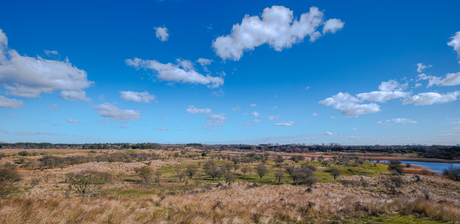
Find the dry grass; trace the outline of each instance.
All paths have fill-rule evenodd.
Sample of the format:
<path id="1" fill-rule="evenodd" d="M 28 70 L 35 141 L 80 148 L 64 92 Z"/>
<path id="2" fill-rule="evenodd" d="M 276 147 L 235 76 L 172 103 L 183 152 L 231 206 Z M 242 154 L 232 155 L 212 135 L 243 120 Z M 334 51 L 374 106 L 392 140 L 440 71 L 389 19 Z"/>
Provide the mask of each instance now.
<path id="1" fill-rule="evenodd" d="M 436 220 L 455 223 L 460 216 L 459 199 L 439 203 L 434 199 L 427 201 L 417 195 L 405 197 L 373 196 L 372 192 L 364 192 L 357 189 L 344 187 L 338 184 L 329 183 L 320 185 L 310 193 L 306 192 L 306 187 L 298 187 L 290 185 L 271 186 L 267 185 L 255 188 L 249 188 L 244 183 L 229 189 L 216 189 L 202 193 L 173 196 L 166 196 L 163 200 L 156 195 L 135 199 L 126 198 L 122 199 L 95 198 L 85 199 L 49 195 L 17 197 L 13 199 L 0 201 L 0 222 L 5 223 L 75 223 L 80 222 L 91 223 L 247 223 L 302 222 L 306 220 L 312 220 L 316 222 L 339 221 L 370 216 L 400 212 L 404 214 L 416 214 Z"/>
<path id="2" fill-rule="evenodd" d="M 413 175 L 403 175 L 403 187 L 396 188 L 396 192 L 390 192 L 382 183 L 388 178 L 388 174 L 363 176 L 345 175 L 339 178 L 355 185 L 346 187 L 338 182 L 317 183 L 309 193 L 306 186 L 295 186 L 290 184 L 254 186 L 249 182 L 236 182 L 231 188 L 225 187 L 215 188 L 216 182 L 206 183 L 214 186 L 211 190 L 198 187 L 181 191 L 175 191 L 176 195 L 170 195 L 172 187 L 184 186 L 185 182 L 177 182 L 174 176 L 169 176 L 171 183 L 165 183 L 161 186 L 141 186 L 137 183 L 109 184 L 105 186 L 105 192 L 134 192 L 136 196 L 115 197 L 114 194 L 82 199 L 75 196 L 65 197 L 63 192 L 67 185 L 64 181 L 66 174 L 90 169 L 114 174 L 122 173 L 135 179 L 134 170 L 150 162 L 150 166 L 155 169 L 172 165 L 183 166 L 188 163 L 197 161 L 184 158 L 174 158 L 170 152 L 162 151 L 161 156 L 167 159 L 140 162 L 124 163 L 91 162 L 67 167 L 40 171 L 18 169 L 23 179 L 19 184 L 22 192 L 8 199 L 0 199 L 0 223 L 297 223 L 325 223 L 359 221 L 371 216 L 401 214 L 405 216 L 412 215 L 442 222 L 459 222 L 460 212 L 460 183 L 437 176 L 420 175 L 423 181 L 415 182 Z M 81 150 L 74 150 L 64 156 L 81 155 Z M 40 183 L 33 188 L 29 185 L 33 179 L 39 179 Z M 14 157 L 6 157 L 1 162 L 14 161 Z M 424 191 L 429 192 L 429 200 L 425 200 Z M 175 175 L 173 170 L 163 176 Z M 366 187 L 358 183 L 367 182 Z"/>

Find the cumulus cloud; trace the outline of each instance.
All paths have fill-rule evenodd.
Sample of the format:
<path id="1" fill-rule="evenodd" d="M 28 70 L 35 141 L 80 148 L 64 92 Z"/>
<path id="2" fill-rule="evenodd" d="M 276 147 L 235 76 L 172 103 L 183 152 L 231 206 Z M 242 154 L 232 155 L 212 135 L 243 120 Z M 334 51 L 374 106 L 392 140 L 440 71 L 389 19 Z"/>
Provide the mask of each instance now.
<path id="1" fill-rule="evenodd" d="M 14 109 L 18 108 L 22 106 L 23 106 L 23 102 L 19 100 L 14 99 L 10 99 L 3 96 L 0 96 L 0 108 L 3 107 Z"/>
<path id="2" fill-rule="evenodd" d="M 256 104 L 251 104 L 250 107 L 256 107 Z"/>
<path id="3" fill-rule="evenodd" d="M 456 72 L 458 73 L 448 73 L 444 78 L 435 76 L 429 76 L 425 74 L 421 74 L 417 77 L 419 77 L 419 80 L 428 80 L 428 83 L 427 88 L 433 86 L 433 85 L 440 86 L 451 86 L 460 85 L 460 72 Z"/>
<path id="4" fill-rule="evenodd" d="M 202 113 L 203 114 L 209 114 L 213 111 L 212 110 L 208 108 L 204 109 L 200 109 L 195 107 L 196 106 L 191 105 L 186 111 L 187 113 L 194 114 Z"/>
<path id="5" fill-rule="evenodd" d="M 157 102 L 156 98 L 154 95 L 150 95 L 149 92 L 146 91 L 142 92 L 124 91 L 120 91 L 121 95 L 120 97 L 124 100 L 127 101 L 133 101 L 141 103 L 144 103 Z"/>
<path id="6" fill-rule="evenodd" d="M 422 63 L 417 63 L 417 71 L 418 73 L 422 73 L 424 69 L 432 67 L 432 65 L 425 65 Z"/>
<path id="7" fill-rule="evenodd" d="M 18 132 L 12 133 L 16 135 L 35 136 L 41 135 L 54 136 L 67 136 L 67 134 L 51 133 L 34 132 L 20 131 L 16 131 Z"/>
<path id="8" fill-rule="evenodd" d="M 154 28 L 156 32 L 156 36 L 159 40 L 163 42 L 168 40 L 169 35 L 168 30 L 166 27 L 154 27 Z"/>
<path id="9" fill-rule="evenodd" d="M 225 114 L 221 113 L 223 114 L 211 114 L 207 119 L 206 117 L 206 121 L 209 121 L 206 125 L 201 128 L 205 129 L 210 129 L 214 127 L 215 126 L 222 126 L 224 122 L 225 123 L 228 122 L 228 119 Z"/>
<path id="10" fill-rule="evenodd" d="M 0 28 L 0 83 L 2 83 L 8 94 L 21 97 L 30 98 L 38 97 L 42 93 L 52 93 L 57 90 L 70 91 L 79 91 L 90 86 L 92 82 L 87 80 L 87 73 L 83 70 L 79 69 L 71 64 L 68 59 L 63 61 L 55 60 L 49 60 L 39 57 L 35 58 L 26 56 L 22 56 L 16 51 L 12 49 L 8 50 L 8 39 Z"/>
<path id="11" fill-rule="evenodd" d="M 394 91 L 390 92 L 378 91 L 371 91 L 373 92 L 364 93 L 360 93 L 356 95 L 360 100 L 361 101 L 366 101 L 364 100 L 371 101 L 385 103 L 386 101 L 399 98 L 405 98 L 409 96 L 410 96 L 410 92 Z"/>
<path id="12" fill-rule="evenodd" d="M 271 121 L 272 121 L 276 120 L 280 118 L 280 115 L 273 115 L 266 118 Z"/>
<path id="13" fill-rule="evenodd" d="M 191 62 L 187 60 L 178 60 L 176 64 L 169 63 L 163 64 L 155 60 L 145 60 L 137 58 L 132 59 L 126 59 L 125 63 L 129 66 L 135 67 L 137 69 L 143 68 L 152 70 L 158 73 L 157 78 L 163 81 L 186 83 L 202 84 L 207 85 L 208 88 L 216 88 L 224 84 L 223 78 L 219 77 L 215 77 L 207 75 L 205 76 L 195 71 L 193 67 Z"/>
<path id="14" fill-rule="evenodd" d="M 277 51 L 281 51 L 303 41 L 306 36 L 310 36 L 310 42 L 313 42 L 322 35 L 317 29 L 324 24 L 324 14 L 316 7 L 311 7 L 309 12 L 301 14 L 299 21 L 293 18 L 293 11 L 283 6 L 274 6 L 265 8 L 261 16 L 262 17 L 245 15 L 241 23 L 234 25 L 229 35 L 219 37 L 213 41 L 212 45 L 217 55 L 225 60 L 229 59 L 237 61 L 242 57 L 244 51 L 252 51 L 254 48 L 264 44 L 268 44 Z M 337 19 L 333 19 L 327 21 L 323 29 L 324 33 L 330 32 L 333 33 L 343 28 L 343 22 Z"/>
<path id="15" fill-rule="evenodd" d="M 326 34 L 327 32 L 334 33 L 340 30 L 344 27 L 344 22 L 343 22 L 339 19 L 329 19 L 325 24 L 323 28 L 323 34 Z"/>
<path id="16" fill-rule="evenodd" d="M 412 96 L 409 98 L 403 101 L 404 105 L 408 104 L 421 105 L 428 105 L 446 103 L 451 102 L 457 100 L 457 97 L 460 96 L 460 91 L 454 91 L 456 92 L 451 92 L 444 94 L 440 94 L 436 92 L 428 92 L 422 93 Z"/>
<path id="17" fill-rule="evenodd" d="M 81 90 L 76 90 L 78 91 L 72 90 L 64 90 L 62 91 L 61 92 L 60 97 L 71 101 L 84 100 L 82 101 L 90 102 L 91 100 L 91 99 L 86 97 L 86 92 Z"/>
<path id="18" fill-rule="evenodd" d="M 210 72 L 209 71 L 207 68 L 207 66 L 211 64 L 214 61 L 210 59 L 200 58 L 196 61 L 196 62 L 200 64 L 203 67 L 206 72 Z"/>
<path id="19" fill-rule="evenodd" d="M 319 102 L 320 105 L 331 106 L 335 109 L 339 110 L 345 115 L 353 115 L 358 116 L 364 114 L 375 113 L 380 111 L 380 107 L 377 103 L 364 104 L 363 101 L 370 101 L 384 103 L 389 100 L 400 98 L 406 98 L 410 96 L 410 92 L 402 91 L 408 87 L 408 83 L 401 84 L 395 80 L 390 80 L 386 82 L 382 82 L 378 87 L 379 91 L 375 91 L 364 93 L 360 93 L 356 95 L 356 98 L 348 93 L 340 93 L 324 100 Z"/>
<path id="20" fill-rule="evenodd" d="M 67 119 L 68 123 L 77 124 L 82 123 L 78 121 L 79 120 L 73 119 Z"/>
<path id="21" fill-rule="evenodd" d="M 261 115 L 256 111 L 254 111 L 250 114 L 255 117 L 259 117 Z"/>
<path id="22" fill-rule="evenodd" d="M 448 41 L 448 46 L 452 46 L 457 53 L 460 58 L 460 31 L 457 31 L 455 35 L 450 38 L 452 39 L 449 43 Z M 460 64 L 460 61 L 459 62 Z"/>
<path id="23" fill-rule="evenodd" d="M 331 106 L 335 109 L 339 110 L 344 115 L 353 115 L 358 116 L 364 114 L 375 113 L 381 110 L 379 105 L 374 103 L 366 104 L 360 104 L 361 101 L 357 98 L 352 96 L 348 93 L 344 93 L 340 92 L 338 94 L 328 98 L 319 102 L 320 105 Z"/>
<path id="24" fill-rule="evenodd" d="M 284 122 L 278 123 L 273 124 L 276 126 L 285 126 L 290 127 L 295 126 L 297 122 L 291 121 L 287 121 L 289 122 L 282 121 Z"/>
<path id="25" fill-rule="evenodd" d="M 239 124 L 239 126 L 245 127 L 250 126 L 255 126 L 255 124 L 259 123 L 262 121 L 258 119 L 254 119 L 252 122 L 243 124 Z"/>
<path id="26" fill-rule="evenodd" d="M 108 117 L 112 120 L 118 121 L 119 120 L 140 120 L 141 118 L 141 112 L 138 110 L 124 110 L 117 107 L 107 102 L 93 107 L 98 110 L 99 115 L 103 117 Z"/>

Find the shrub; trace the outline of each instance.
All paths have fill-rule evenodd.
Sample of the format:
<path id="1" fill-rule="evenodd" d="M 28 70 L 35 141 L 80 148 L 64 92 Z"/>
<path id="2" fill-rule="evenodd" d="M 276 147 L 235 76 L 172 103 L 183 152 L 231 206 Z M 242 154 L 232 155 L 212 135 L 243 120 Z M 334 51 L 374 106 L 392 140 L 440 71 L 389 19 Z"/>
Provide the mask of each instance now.
<path id="1" fill-rule="evenodd" d="M 460 181 L 460 167 L 455 167 L 452 165 L 449 166 L 449 167 L 443 170 L 442 174 L 446 177 L 455 181 Z"/>
<path id="2" fill-rule="evenodd" d="M 341 170 L 335 167 L 331 168 L 329 171 L 331 172 L 331 176 L 332 174 L 335 181 L 337 177 L 341 175 Z"/>
<path id="3" fill-rule="evenodd" d="M 83 198 L 87 196 L 88 197 L 92 196 L 106 184 L 110 181 L 110 175 L 107 173 L 89 170 L 83 171 L 76 173 L 71 173 L 67 174 L 67 179 L 70 185 L 70 186 L 74 187 L 76 192 L 80 194 Z"/>
<path id="4" fill-rule="evenodd" d="M 20 175 L 19 174 L 14 168 L 10 167 L 5 167 L 7 168 L 1 168 L 0 171 L 0 197 L 3 198 L 7 197 L 9 195 L 17 190 L 17 189 L 14 185 L 14 183 L 20 181 L 21 179 Z"/>
<path id="5" fill-rule="evenodd" d="M 305 157 L 301 155 L 295 155 L 291 157 L 291 161 L 292 160 L 296 163 L 300 162 L 301 161 L 305 160 Z"/>
<path id="6" fill-rule="evenodd" d="M 264 176 L 269 172 L 267 168 L 264 164 L 259 164 L 256 168 L 256 172 L 257 172 L 259 177 L 260 177 L 261 180 L 263 176 Z"/>
<path id="7" fill-rule="evenodd" d="M 29 152 L 25 151 L 22 151 L 18 153 L 18 155 L 23 156 L 29 156 L 30 155 Z"/>
<path id="8" fill-rule="evenodd" d="M 143 166 L 136 172 L 138 176 L 140 176 L 143 180 L 144 184 L 148 185 L 149 184 L 150 184 L 152 179 L 153 173 L 153 169 L 151 167 L 147 166 Z"/>
<path id="9" fill-rule="evenodd" d="M 400 161 L 395 160 L 391 160 L 388 166 L 388 170 L 396 172 L 400 174 L 404 173 L 403 172 L 403 168 Z"/>

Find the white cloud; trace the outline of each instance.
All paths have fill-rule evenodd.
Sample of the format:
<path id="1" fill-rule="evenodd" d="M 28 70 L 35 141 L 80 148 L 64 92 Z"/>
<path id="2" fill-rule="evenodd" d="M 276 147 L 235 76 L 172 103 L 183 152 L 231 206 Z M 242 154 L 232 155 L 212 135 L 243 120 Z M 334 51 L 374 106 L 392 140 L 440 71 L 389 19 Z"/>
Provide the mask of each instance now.
<path id="1" fill-rule="evenodd" d="M 53 104 L 48 106 L 51 111 L 53 111 L 58 112 L 57 107 L 58 109 L 58 105 L 57 104 Z"/>
<path id="2" fill-rule="evenodd" d="M 396 118 L 392 119 L 389 119 L 383 122 L 384 121 L 378 121 L 375 123 L 382 125 L 386 125 L 386 123 L 404 124 L 410 123 L 413 124 L 417 124 L 418 122 L 411 119 L 401 118 Z"/>
<path id="3" fill-rule="evenodd" d="M 276 116 L 273 115 L 266 118 L 271 121 L 272 121 L 276 120 L 280 118 L 280 115 L 274 115 Z"/>
<path id="4" fill-rule="evenodd" d="M 120 129 L 130 129 L 130 127 L 124 126 L 119 126 Z"/>
<path id="5" fill-rule="evenodd" d="M 78 121 L 79 120 L 73 119 L 67 119 L 68 123 L 77 124 L 82 123 Z"/>
<path id="6" fill-rule="evenodd" d="M 208 88 L 216 88 L 224 84 L 223 78 L 219 77 L 214 77 L 207 75 L 205 76 L 195 71 L 190 61 L 184 60 L 178 60 L 178 64 L 166 63 L 168 64 L 163 64 L 155 60 L 145 60 L 137 58 L 132 59 L 126 59 L 125 62 L 128 66 L 131 66 L 140 69 L 138 68 L 150 69 L 158 73 L 157 77 L 162 81 L 166 81 L 184 83 L 189 83 L 202 84 L 207 85 Z"/>
<path id="7" fill-rule="evenodd" d="M 402 118 L 395 118 L 391 120 L 388 120 L 385 122 L 389 122 L 400 123 L 404 124 L 409 123 L 416 124 L 419 122 L 410 119 Z"/>
<path id="8" fill-rule="evenodd" d="M 44 50 L 44 51 L 47 56 L 54 55 L 58 55 L 58 52 L 54 50 Z"/>
<path id="9" fill-rule="evenodd" d="M 355 128 L 350 129 L 353 131 L 357 131 L 359 129 Z"/>
<path id="10" fill-rule="evenodd" d="M 324 135 L 329 136 L 333 135 L 333 133 L 329 132 L 325 132 Z"/>
<path id="11" fill-rule="evenodd" d="M 20 131 L 18 131 L 12 134 L 18 135 L 33 136 L 39 135 L 56 136 L 67 136 L 67 134 L 51 133 L 34 132 Z"/>
<path id="12" fill-rule="evenodd" d="M 322 35 L 317 31 L 318 27 L 324 24 L 324 15 L 322 11 L 319 11 L 317 7 L 311 7 L 309 12 L 301 15 L 299 20 L 294 20 L 293 11 L 283 6 L 271 6 L 273 7 L 264 9 L 260 20 L 259 16 L 252 16 L 246 15 L 240 24 L 234 24 L 230 34 L 225 36 L 221 36 L 214 40 L 212 44 L 217 55 L 223 59 L 229 59 L 237 61 L 242 57 L 244 51 L 252 51 L 254 48 L 264 44 L 268 44 L 277 51 L 281 51 L 286 48 L 291 48 L 293 44 L 301 43 L 306 36 L 310 36 L 310 42 L 313 42 Z M 323 31 L 328 32 L 335 32 L 343 27 L 343 22 L 341 26 L 339 20 L 329 20 Z"/>
<path id="13" fill-rule="evenodd" d="M 277 109 L 279 107 L 275 106 L 273 107 L 271 108 L 273 109 Z"/>
<path id="14" fill-rule="evenodd" d="M 452 39 L 449 43 L 448 41 L 448 46 L 452 46 L 457 53 L 460 58 L 460 31 L 457 31 L 455 35 L 450 38 Z M 460 61 L 459 62 L 460 64 Z"/>
<path id="15" fill-rule="evenodd" d="M 296 126 L 294 125 L 298 122 L 290 121 L 287 122 L 284 121 L 280 123 L 276 123 L 273 125 L 278 126 L 285 126 L 289 127 Z"/>
<path id="16" fill-rule="evenodd" d="M 10 134 L 10 132 L 5 130 L 0 130 L 0 132 L 6 134 Z"/>
<path id="17" fill-rule="evenodd" d="M 209 65 L 214 61 L 210 59 L 200 58 L 195 62 L 197 62 L 203 67 L 206 72 L 209 72 L 208 68 L 207 70 L 207 65 Z"/>
<path id="18" fill-rule="evenodd" d="M 91 99 L 86 97 L 86 92 L 81 90 L 62 90 L 60 96 L 60 97 L 71 101 L 82 100 L 90 103 Z"/>
<path id="19" fill-rule="evenodd" d="M 400 98 L 405 98 L 410 96 L 410 92 L 392 91 L 393 92 L 375 91 L 371 91 L 373 92 L 364 93 L 360 93 L 356 95 L 360 100 L 361 102 L 366 100 L 369 101 L 379 102 L 384 103 L 389 100 Z"/>
<path id="20" fill-rule="evenodd" d="M 319 115 L 317 113 L 313 113 L 312 116 L 314 117 Z"/>
<path id="21" fill-rule="evenodd" d="M 239 124 L 239 126 L 245 127 L 246 126 L 255 126 L 255 124 L 259 123 L 262 121 L 258 119 L 254 119 L 252 122 L 243 124 Z"/>
<path id="22" fill-rule="evenodd" d="M 168 130 L 170 129 L 163 126 L 162 127 L 158 127 L 153 130 Z"/>
<path id="23" fill-rule="evenodd" d="M 432 65 L 423 65 L 423 63 L 417 63 L 417 71 L 418 73 L 422 73 L 424 69 L 432 67 Z"/>
<path id="24" fill-rule="evenodd" d="M 435 76 L 429 76 L 425 74 L 421 74 L 417 77 L 419 77 L 419 80 L 429 80 L 427 87 L 427 88 L 433 86 L 433 85 L 440 86 L 451 86 L 460 85 L 460 72 L 456 72 L 458 73 L 449 73 L 443 78 Z"/>
<path id="25" fill-rule="evenodd" d="M 381 83 L 378 88 L 380 91 L 385 92 L 397 91 L 401 91 L 407 88 L 408 87 L 408 83 L 404 84 L 401 84 L 395 80 L 390 80 L 387 82 L 381 82 Z"/>
<path id="26" fill-rule="evenodd" d="M 206 125 L 201 128 L 205 129 L 209 129 L 214 127 L 215 126 L 222 126 L 223 123 L 228 122 L 228 118 L 223 113 L 221 114 L 211 114 L 206 120 L 211 122 L 207 123 L 206 124 Z"/>
<path id="27" fill-rule="evenodd" d="M 261 115 L 256 111 L 254 111 L 250 114 L 255 117 L 259 117 Z"/>
<path id="28" fill-rule="evenodd" d="M 202 113 L 203 114 L 209 114 L 213 111 L 212 110 L 208 108 L 204 109 L 199 109 L 192 105 L 186 110 L 187 113 L 194 114 Z"/>
<path id="29" fill-rule="evenodd" d="M 160 119 L 168 120 L 168 117 L 160 117 Z"/>
<path id="30" fill-rule="evenodd" d="M 420 83 L 416 83 L 414 87 L 413 86 L 414 89 L 422 86 L 422 84 Z"/>
<path id="31" fill-rule="evenodd" d="M 237 105 L 236 107 L 231 110 L 236 111 L 238 111 L 236 110 L 241 111 L 241 108 Z"/>
<path id="32" fill-rule="evenodd" d="M 410 96 L 410 92 L 404 92 L 402 91 L 408 87 L 408 83 L 401 84 L 395 80 L 390 80 L 387 82 L 382 82 L 378 88 L 381 91 L 375 91 L 364 93 L 360 93 L 356 95 L 356 98 L 348 93 L 340 93 L 324 100 L 319 102 L 320 105 L 332 106 L 335 109 L 339 110 L 345 115 L 353 115 L 358 116 L 364 114 L 375 113 L 380 111 L 380 106 L 374 103 L 366 104 L 361 103 L 365 101 L 370 101 L 384 103 L 389 100 L 400 98 L 406 98 Z"/>
<path id="33" fill-rule="evenodd" d="M 335 119 L 336 117 L 335 116 L 331 116 L 331 119 Z"/>
<path id="34" fill-rule="evenodd" d="M 343 22 L 339 19 L 329 19 L 325 24 L 323 28 L 323 34 L 326 34 L 328 32 L 334 33 L 340 30 L 344 27 L 344 22 Z"/>
<path id="35" fill-rule="evenodd" d="M 250 107 L 256 107 L 256 104 L 251 104 Z"/>
<path id="36" fill-rule="evenodd" d="M 127 101 L 133 101 L 141 103 L 144 103 L 157 102 L 156 98 L 154 95 L 150 95 L 149 92 L 146 91 L 142 92 L 124 91 L 120 91 L 121 95 L 120 97 L 124 100 Z"/>
<path id="37" fill-rule="evenodd" d="M 451 102 L 457 100 L 457 97 L 460 96 L 460 91 L 454 91 L 456 92 L 452 92 L 444 94 L 440 94 L 436 92 L 427 92 L 412 96 L 404 101 L 403 103 L 404 105 L 408 104 L 421 105 L 428 105 L 446 103 Z"/>
<path id="38" fill-rule="evenodd" d="M 335 109 L 339 110 L 344 115 L 353 115 L 358 116 L 364 114 L 375 113 L 380 111 L 380 106 L 374 103 L 366 104 L 359 104 L 360 100 L 352 96 L 348 93 L 344 93 L 340 92 L 338 94 L 319 102 L 320 105 L 331 106 Z"/>
<path id="39" fill-rule="evenodd" d="M 166 27 L 154 27 L 154 28 L 156 31 L 156 36 L 159 40 L 163 42 L 168 40 L 169 35 L 168 30 Z"/>
<path id="40" fill-rule="evenodd" d="M 98 110 L 99 115 L 103 117 L 110 117 L 111 120 L 116 120 L 114 121 L 123 120 L 140 120 L 141 118 L 141 112 L 138 110 L 124 110 L 114 106 L 111 104 L 106 102 L 106 103 L 101 104 L 93 107 Z"/>
<path id="41" fill-rule="evenodd" d="M 14 109 L 18 108 L 22 106 L 23 106 L 23 102 L 19 100 L 14 99 L 10 99 L 3 96 L 0 96 L 0 108 L 3 107 Z"/>
<path id="42" fill-rule="evenodd" d="M 90 86 L 92 82 L 87 80 L 87 73 L 83 70 L 79 69 L 71 64 L 67 58 L 65 61 L 51 60 L 44 59 L 38 56 L 35 58 L 26 56 L 22 56 L 16 51 L 12 49 L 8 50 L 8 39 L 0 28 L 0 83 L 2 83 L 8 94 L 28 98 L 38 97 L 42 93 L 52 93 L 57 90 L 74 91 L 79 91 Z"/>

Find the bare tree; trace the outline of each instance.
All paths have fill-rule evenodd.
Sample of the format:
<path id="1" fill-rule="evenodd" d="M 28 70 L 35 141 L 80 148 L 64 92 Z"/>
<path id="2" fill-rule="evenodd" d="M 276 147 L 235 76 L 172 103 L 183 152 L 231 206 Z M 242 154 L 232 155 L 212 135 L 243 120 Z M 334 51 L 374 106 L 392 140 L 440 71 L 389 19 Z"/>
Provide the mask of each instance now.
<path id="1" fill-rule="evenodd" d="M 196 166 L 194 165 L 188 165 L 186 168 L 185 172 L 187 176 L 189 176 L 190 179 L 192 179 L 194 175 L 195 176 L 197 174 L 198 170 Z"/>
<path id="2" fill-rule="evenodd" d="M 110 180 L 110 175 L 107 173 L 89 170 L 83 171 L 76 173 L 71 173 L 67 174 L 67 179 L 70 185 L 75 188 L 75 191 L 79 193 L 83 197 L 90 197 L 96 193 L 97 191 L 101 189 L 103 185 L 107 184 Z"/>
<path id="3" fill-rule="evenodd" d="M 275 176 L 278 180 L 278 182 L 281 182 L 282 178 L 283 180 L 284 175 L 284 171 L 280 170 L 279 171 L 275 173 Z"/>
<path id="4" fill-rule="evenodd" d="M 341 175 L 341 170 L 338 168 L 334 167 L 330 169 L 330 171 L 333 176 L 333 177 L 335 181 L 337 177 Z"/>
<path id="5" fill-rule="evenodd" d="M 256 172 L 257 172 L 259 177 L 260 177 L 261 180 L 263 176 L 264 176 L 269 172 L 267 168 L 264 164 L 259 164 L 256 168 Z"/>

